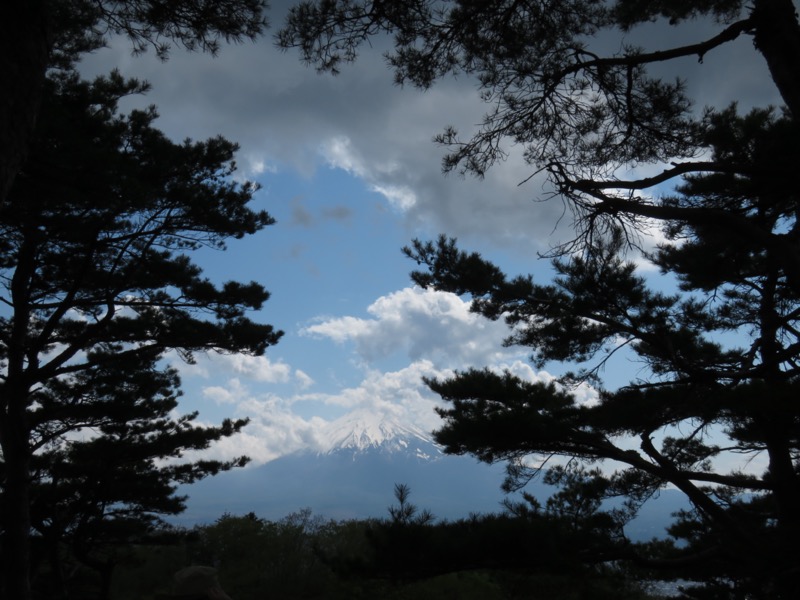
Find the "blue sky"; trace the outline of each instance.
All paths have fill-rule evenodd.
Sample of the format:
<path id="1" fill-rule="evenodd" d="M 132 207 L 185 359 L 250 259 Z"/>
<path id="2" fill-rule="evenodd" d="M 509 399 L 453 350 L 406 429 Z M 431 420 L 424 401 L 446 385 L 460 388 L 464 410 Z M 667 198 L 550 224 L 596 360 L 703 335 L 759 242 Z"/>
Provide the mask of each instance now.
<path id="1" fill-rule="evenodd" d="M 440 164 L 444 151 L 431 138 L 449 124 L 469 133 L 485 111 L 471 79 L 447 79 L 426 92 L 395 86 L 381 56 L 381 41 L 337 77 L 321 76 L 300 63 L 297 53 L 276 51 L 269 35 L 258 43 L 223 47 L 218 58 L 176 50 L 165 64 L 150 54 L 133 57 L 125 40 L 112 40 L 110 47 L 86 58 L 81 67 L 87 77 L 117 68 L 125 75 L 151 81 L 152 93 L 124 102 L 124 108 L 154 103 L 162 116 L 156 124 L 174 139 L 202 139 L 219 133 L 241 145 L 238 162 L 241 176 L 261 183 L 253 208 L 266 208 L 278 223 L 248 239 L 232 242 L 227 252 L 201 252 L 195 258 L 213 280 L 258 280 L 273 294 L 258 318 L 285 331 L 285 337 L 263 357 L 201 356 L 194 367 L 178 363 L 184 383 L 182 410 L 199 410 L 203 422 L 216 422 L 227 416 L 249 416 L 253 421 L 243 436 L 222 442 L 213 452 L 222 457 L 250 453 L 256 464 L 301 448 L 313 448 L 322 426 L 354 409 L 383 413 L 429 430 L 438 424 L 433 408 L 439 401 L 421 384 L 421 376 L 446 375 L 456 368 L 486 365 L 509 369 L 531 379 L 552 377 L 530 369 L 524 349 L 502 348 L 503 324 L 486 322 L 468 313 L 466 302 L 450 295 L 414 289 L 407 274 L 415 267 L 399 250 L 414 237 L 429 239 L 443 233 L 458 237 L 463 248 L 479 251 L 512 274 L 527 273 L 549 278 L 549 265 L 535 256 L 570 236 L 569 217 L 560 201 L 536 202 L 547 189 L 538 177 L 524 183 L 531 170 L 514 151 L 483 180 L 441 175 Z M 736 98 L 744 105 L 767 103 L 776 96 L 749 39 L 722 55 L 708 54 L 703 64 L 679 65 L 703 103 L 723 105 Z M 635 375 L 639 367 L 620 355 L 606 371 L 612 387 Z M 654 29 L 640 36 L 654 50 L 675 42 L 664 29 Z M 270 18 L 277 28 L 285 2 L 276 2 Z M 702 39 L 700 28 L 688 28 L 687 40 Z"/>

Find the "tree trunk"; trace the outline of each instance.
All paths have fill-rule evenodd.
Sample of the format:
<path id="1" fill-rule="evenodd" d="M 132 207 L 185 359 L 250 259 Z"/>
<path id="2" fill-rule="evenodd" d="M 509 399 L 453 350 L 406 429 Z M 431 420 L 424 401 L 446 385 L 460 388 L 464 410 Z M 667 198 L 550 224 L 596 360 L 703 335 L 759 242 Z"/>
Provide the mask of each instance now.
<path id="1" fill-rule="evenodd" d="M 41 101 L 46 70 L 49 58 L 50 34 L 45 0 L 3 0 L 0 4 L 0 91 L 0 183 L 0 203 L 4 202 L 16 176 L 23 164 L 28 152 Z"/>
<path id="2" fill-rule="evenodd" d="M 5 479 L 2 497 L 2 537 L 0 541 L 2 552 L 2 582 L 0 586 L 1 597 L 17 600 L 29 600 L 31 596 L 30 584 L 31 566 L 30 535 L 31 526 L 30 503 L 31 475 L 30 470 L 32 454 L 27 410 L 28 410 L 31 377 L 25 372 L 32 367 L 27 337 L 31 318 L 30 283 L 34 272 L 38 233 L 26 232 L 26 238 L 17 253 L 16 264 L 10 287 L 14 313 L 11 322 L 11 333 L 7 340 L 5 381 L 0 387 L 0 446 L 2 450 L 5 469 Z"/>
<path id="3" fill-rule="evenodd" d="M 51 587 L 54 599 L 67 600 L 68 596 L 66 588 L 61 557 L 61 546 L 58 540 L 58 536 L 54 534 L 53 539 L 48 539 L 45 543 L 50 546 L 47 550 L 51 573 L 50 572 L 51 583 Z"/>
<path id="4" fill-rule="evenodd" d="M 116 565 L 112 562 L 108 562 L 100 570 L 101 579 L 100 600 L 110 600 L 111 596 L 111 588 L 113 573 Z"/>
<path id="5" fill-rule="evenodd" d="M 752 16 L 755 23 L 754 40 L 755 46 L 765 58 L 771 75 L 787 107 L 795 118 L 800 118 L 800 26 L 795 8 L 792 0 L 755 0 Z"/>
<path id="6" fill-rule="evenodd" d="M 18 423 L 4 414 L 0 431 L 5 468 L 5 487 L 3 491 L 2 514 L 3 536 L 2 534 L 3 580 L 0 589 L 0 597 L 17 600 L 27 600 L 31 599 L 30 578 L 30 465 L 26 434 L 15 427 Z"/>

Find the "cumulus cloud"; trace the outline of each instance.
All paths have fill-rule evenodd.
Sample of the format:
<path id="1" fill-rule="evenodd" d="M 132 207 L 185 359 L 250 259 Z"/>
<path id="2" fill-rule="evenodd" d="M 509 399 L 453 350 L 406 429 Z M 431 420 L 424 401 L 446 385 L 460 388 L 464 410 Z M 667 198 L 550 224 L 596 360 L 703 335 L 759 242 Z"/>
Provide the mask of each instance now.
<path id="1" fill-rule="evenodd" d="M 235 404 L 245 399 L 246 389 L 237 378 L 228 380 L 227 386 L 208 386 L 203 389 L 203 396 L 211 399 L 218 404 Z"/>
<path id="2" fill-rule="evenodd" d="M 312 450 L 319 447 L 319 435 L 326 423 L 323 419 L 316 417 L 306 419 L 291 412 L 280 402 L 276 402 L 268 397 L 259 399 L 254 397 L 247 400 L 238 406 L 240 415 L 250 417 L 251 422 L 237 435 L 219 440 L 208 450 L 203 452 L 203 457 L 226 460 L 243 455 L 250 457 L 252 465 L 263 464 L 284 455 L 298 451 Z"/>
<path id="3" fill-rule="evenodd" d="M 310 387 L 314 384 L 314 379 L 300 369 L 295 369 L 294 374 L 295 379 L 301 389 L 306 389 Z"/>
<path id="4" fill-rule="evenodd" d="M 503 358 L 520 353 L 519 349 L 504 348 L 501 343 L 508 333 L 505 323 L 491 321 L 469 311 L 469 303 L 450 293 L 413 287 L 404 289 L 379 298 L 366 309 L 372 318 L 360 318 L 349 316 L 327 318 L 305 328 L 300 332 L 306 335 L 325 337 L 339 343 L 353 342 L 360 357 L 367 362 L 373 362 L 401 352 L 412 360 L 431 359 L 438 365 L 453 367 L 492 364 Z"/>
<path id="5" fill-rule="evenodd" d="M 442 401 L 423 384 L 423 377 L 444 377 L 451 375 L 452 371 L 436 369 L 429 361 L 419 361 L 396 371 L 389 372 L 369 371 L 358 385 L 329 393 L 305 393 L 284 397 L 273 394 L 255 394 L 235 378 L 222 385 L 206 387 L 204 394 L 219 402 L 234 403 L 236 416 L 249 418 L 250 422 L 242 433 L 217 443 L 203 456 L 226 460 L 244 454 L 251 457 L 253 464 L 260 464 L 296 451 L 321 449 L 326 430 L 334 419 L 324 419 L 317 416 L 301 417 L 295 409 L 297 405 L 306 402 L 324 403 L 343 412 L 364 411 L 377 415 L 385 415 L 402 422 L 412 423 L 423 430 L 432 431 L 440 425 L 440 419 L 433 409 Z"/>
<path id="6" fill-rule="evenodd" d="M 454 373 L 453 369 L 436 367 L 431 361 L 422 359 L 399 369 L 385 372 L 372 369 L 366 371 L 362 380 L 356 385 L 325 393 L 301 393 L 285 397 L 272 394 L 252 394 L 239 380 L 229 380 L 225 385 L 206 388 L 205 394 L 221 402 L 235 402 L 237 417 L 248 417 L 251 421 L 242 434 L 216 444 L 207 456 L 229 459 L 244 453 L 251 457 L 254 464 L 260 464 L 299 450 L 320 450 L 325 439 L 325 432 L 336 418 L 326 419 L 316 416 L 306 418 L 298 415 L 297 406 L 306 402 L 322 403 L 346 413 L 365 412 L 374 415 L 382 415 L 398 421 L 412 424 L 425 431 L 431 432 L 441 426 L 442 422 L 434 408 L 445 405 L 440 397 L 428 388 L 423 379 L 439 379 L 451 377 Z M 518 360 L 494 364 L 490 367 L 497 372 L 508 371 L 527 381 L 553 381 L 553 376 L 546 372 L 537 372 L 524 362 Z M 596 397 L 596 393 L 588 387 L 578 391 L 579 402 L 586 402 Z"/>
<path id="7" fill-rule="evenodd" d="M 228 354 L 219 356 L 218 364 L 224 365 L 233 372 L 254 381 L 270 383 L 289 382 L 292 373 L 292 369 L 288 364 L 281 362 L 275 362 L 264 356 L 253 356 L 242 354 Z"/>
<path id="8" fill-rule="evenodd" d="M 344 408 L 348 411 L 367 411 L 373 414 L 384 414 L 402 421 L 410 422 L 425 430 L 431 430 L 438 426 L 440 420 L 434 411 L 434 407 L 440 404 L 440 400 L 423 382 L 423 377 L 434 378 L 451 375 L 452 371 L 437 369 L 430 361 L 420 360 L 398 370 L 384 372 L 370 369 L 358 386 L 345 388 L 334 393 L 319 395 L 315 398 L 327 404 Z"/>
<path id="9" fill-rule="evenodd" d="M 182 377 L 198 377 L 206 379 L 213 377 L 228 377 L 262 383 L 293 383 L 307 387 L 312 380 L 307 374 L 298 369 L 294 369 L 288 364 L 280 360 L 273 360 L 266 356 L 254 356 L 243 354 L 219 354 L 210 352 L 196 355 L 194 364 L 189 364 L 179 358 L 176 353 L 172 352 L 167 355 L 169 361 Z"/>

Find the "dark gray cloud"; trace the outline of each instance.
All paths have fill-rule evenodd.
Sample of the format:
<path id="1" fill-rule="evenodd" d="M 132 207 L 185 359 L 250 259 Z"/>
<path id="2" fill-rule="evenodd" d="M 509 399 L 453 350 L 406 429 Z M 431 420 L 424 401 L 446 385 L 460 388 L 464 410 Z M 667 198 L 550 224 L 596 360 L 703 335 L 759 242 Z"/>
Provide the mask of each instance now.
<path id="1" fill-rule="evenodd" d="M 144 103 L 155 103 L 163 114 L 159 126 L 176 139 L 221 134 L 241 144 L 240 164 L 248 173 L 287 168 L 311 175 L 323 162 L 350 171 L 378 193 L 405 219 L 411 234 L 428 236 L 443 232 L 460 237 L 464 242 L 520 248 L 526 251 L 543 249 L 570 236 L 569 217 L 562 219 L 563 207 L 560 201 L 536 202 L 547 197 L 548 190 L 538 178 L 519 186 L 532 172 L 511 147 L 511 158 L 495 167 L 484 180 L 441 175 L 440 164 L 445 150 L 432 143 L 432 136 L 450 124 L 468 135 L 485 111 L 470 78 L 446 79 L 427 92 L 395 86 L 381 54 L 381 39 L 365 51 L 355 66 L 345 66 L 339 76 L 320 75 L 300 63 L 297 53 L 277 51 L 268 37 L 255 44 L 224 47 L 218 57 L 176 51 L 165 65 L 151 55 L 133 57 L 124 41 L 85 60 L 85 72 L 104 72 L 115 66 L 127 75 L 142 77 L 154 85 Z M 674 65 L 698 99 L 698 105 L 725 105 L 737 99 L 743 107 L 762 105 L 777 98 L 763 62 L 746 36 L 729 48 L 707 54 L 702 64 L 693 58 Z M 678 29 L 650 26 L 629 35 L 627 39 L 653 50 L 706 38 L 715 26 L 699 23 Z M 296 224 L 310 225 L 314 215 L 298 204 L 292 217 Z M 328 208 L 323 216 L 347 219 L 349 207 Z M 278 27 L 286 2 L 276 2 L 271 21 Z"/>
<path id="2" fill-rule="evenodd" d="M 303 227 L 309 227 L 313 225 L 314 219 L 310 212 L 297 202 L 293 201 L 291 208 L 291 224 Z"/>
<path id="3" fill-rule="evenodd" d="M 344 205 L 339 205 L 322 209 L 322 214 L 324 218 L 336 221 L 347 221 L 351 219 L 353 215 L 353 209 Z"/>
<path id="4" fill-rule="evenodd" d="M 292 225 L 307 228 L 312 227 L 321 221 L 333 221 L 344 223 L 350 220 L 353 216 L 354 212 L 351 207 L 344 205 L 337 205 L 324 207 L 315 213 L 303 204 L 304 198 L 296 195 L 291 201 L 289 206 L 291 215 L 290 222 Z"/>

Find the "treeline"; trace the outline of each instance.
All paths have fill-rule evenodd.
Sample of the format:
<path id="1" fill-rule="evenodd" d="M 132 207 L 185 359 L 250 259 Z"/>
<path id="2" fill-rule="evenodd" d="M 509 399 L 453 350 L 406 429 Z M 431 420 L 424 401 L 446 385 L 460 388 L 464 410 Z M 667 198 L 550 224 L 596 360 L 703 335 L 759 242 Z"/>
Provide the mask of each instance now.
<path id="1" fill-rule="evenodd" d="M 440 521 L 411 503 L 407 486 L 395 487 L 396 502 L 385 519 L 333 520 L 314 515 L 306 508 L 277 521 L 266 520 L 253 513 L 242 515 L 223 514 L 213 523 L 186 529 L 164 528 L 162 537 L 153 537 L 146 543 L 106 547 L 103 563 L 116 565 L 110 582 L 63 546 L 59 574 L 52 573 L 50 562 L 41 562 L 33 587 L 36 598 L 112 598 L 116 600 L 154 600 L 173 591 L 173 574 L 190 565 L 215 566 L 221 587 L 233 600 L 337 598 L 358 599 L 531 599 L 544 600 L 599 599 L 650 599 L 649 582 L 661 576 L 643 567 L 623 566 L 608 556 L 610 546 L 622 555 L 628 543 L 598 517 L 573 519 L 555 513 L 552 507 L 511 507 L 503 513 L 471 516 L 457 521 Z M 674 550 L 669 542 L 638 544 L 638 552 L 664 556 Z"/>

